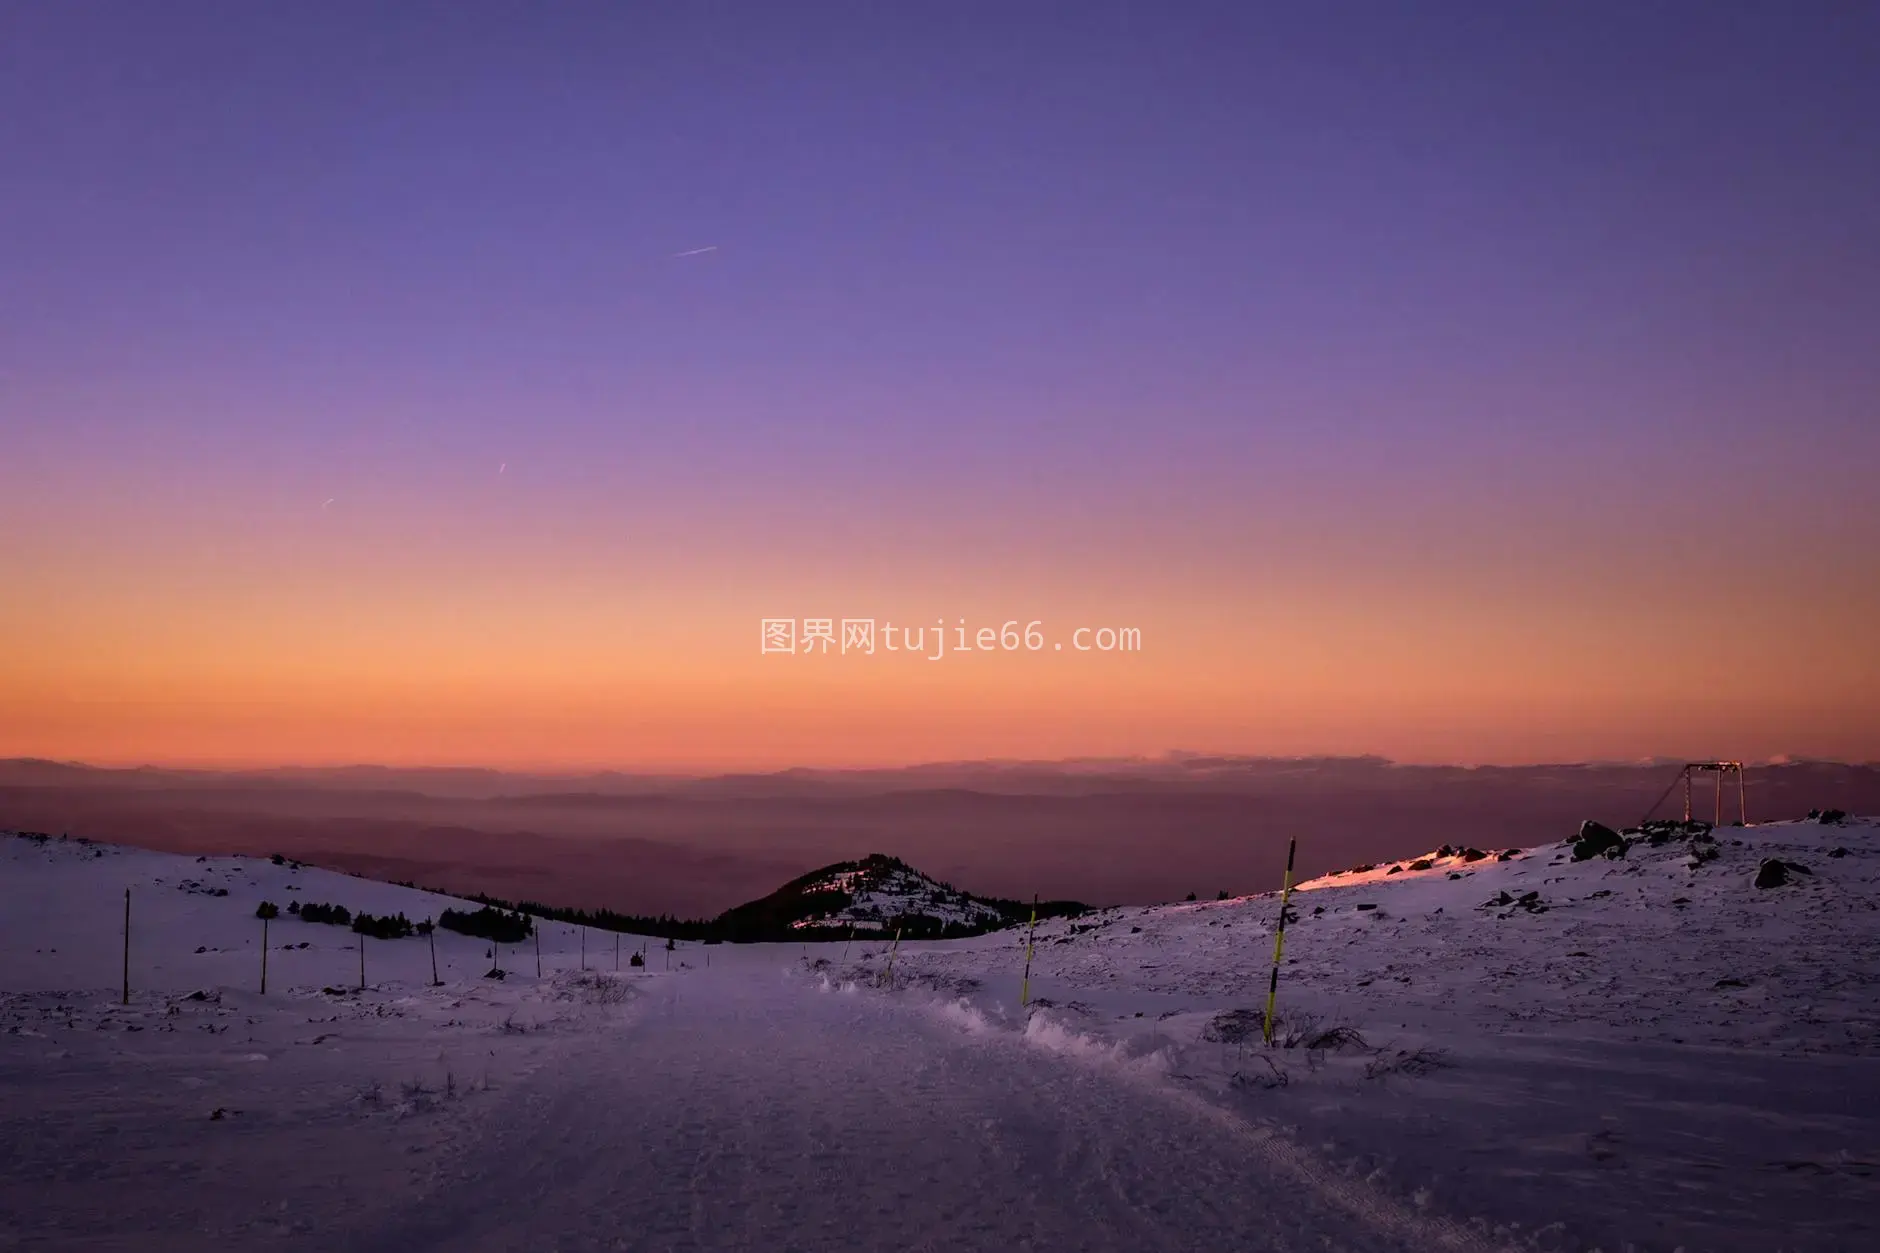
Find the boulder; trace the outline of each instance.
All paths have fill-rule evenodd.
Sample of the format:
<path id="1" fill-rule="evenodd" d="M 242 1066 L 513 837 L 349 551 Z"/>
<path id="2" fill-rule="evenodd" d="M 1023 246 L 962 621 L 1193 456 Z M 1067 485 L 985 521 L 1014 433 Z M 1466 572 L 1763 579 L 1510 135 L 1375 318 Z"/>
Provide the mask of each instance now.
<path id="1" fill-rule="evenodd" d="M 1790 876 L 1787 864 L 1780 859 L 1763 859 L 1754 880 L 1754 886 L 1759 889 L 1768 889 L 1784 885 L 1790 882 Z"/>
<path id="2" fill-rule="evenodd" d="M 1466 862 L 1476 862 L 1484 859 L 1487 855 L 1484 851 L 1474 848 L 1465 848 L 1461 854 L 1462 860 Z"/>
<path id="3" fill-rule="evenodd" d="M 1585 860 L 1598 855 L 1622 856 L 1625 845 L 1624 838 L 1611 828 L 1592 820 L 1583 821 L 1578 837 L 1574 840 L 1572 857 L 1574 861 Z"/>

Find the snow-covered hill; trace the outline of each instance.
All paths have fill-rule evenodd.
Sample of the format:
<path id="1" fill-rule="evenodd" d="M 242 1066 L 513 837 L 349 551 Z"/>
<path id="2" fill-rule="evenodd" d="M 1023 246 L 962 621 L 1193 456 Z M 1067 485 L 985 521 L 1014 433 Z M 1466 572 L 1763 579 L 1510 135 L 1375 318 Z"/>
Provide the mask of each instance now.
<path id="1" fill-rule="evenodd" d="M 1025 921 L 1030 909 L 1015 902 L 975 897 L 937 880 L 892 857 L 876 853 L 858 861 L 836 863 L 799 877 L 766 897 L 728 911 L 716 921 L 731 934 L 762 938 L 819 937 L 902 933 L 906 937 L 959 938 Z M 1083 907 L 1054 901 L 1051 912 L 1081 912 Z"/>

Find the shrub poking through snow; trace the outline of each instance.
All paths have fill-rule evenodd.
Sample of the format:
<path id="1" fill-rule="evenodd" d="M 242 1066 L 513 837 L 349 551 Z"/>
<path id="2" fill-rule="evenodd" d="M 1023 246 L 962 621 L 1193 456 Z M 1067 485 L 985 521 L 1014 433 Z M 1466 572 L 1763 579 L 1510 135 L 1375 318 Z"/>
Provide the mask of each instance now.
<path id="1" fill-rule="evenodd" d="M 352 913 L 343 906 L 312 902 L 300 904 L 299 910 L 295 911 L 300 919 L 305 922 L 344 926 L 350 926 L 352 922 Z"/>
<path id="2" fill-rule="evenodd" d="M 280 912 L 278 908 L 273 902 L 264 900 L 257 906 L 255 917 L 264 920 L 279 918 Z"/>

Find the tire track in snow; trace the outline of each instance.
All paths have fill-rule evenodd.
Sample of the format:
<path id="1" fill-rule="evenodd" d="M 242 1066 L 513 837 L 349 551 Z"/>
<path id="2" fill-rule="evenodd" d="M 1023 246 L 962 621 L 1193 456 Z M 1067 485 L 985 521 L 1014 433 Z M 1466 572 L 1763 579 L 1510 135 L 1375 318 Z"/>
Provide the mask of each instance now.
<path id="1" fill-rule="evenodd" d="M 1264 1138 L 1225 1112 L 1160 1085 L 1119 1081 L 1100 1067 L 1064 1064 L 1010 1037 L 973 1038 L 882 997 L 820 994 L 807 981 L 747 970 L 686 976 L 648 994 L 669 999 L 624 1023 L 619 1031 L 579 1044 L 464 1150 L 462 1170 L 410 1204 L 402 1220 L 337 1242 L 360 1253 L 529 1249 L 652 1251 L 902 1249 L 1135 1253 L 1215 1247 L 1257 1251 L 1485 1249 L 1431 1220 L 1399 1212 L 1362 1185 L 1325 1177 L 1282 1141 Z"/>
<path id="2" fill-rule="evenodd" d="M 1019 1044 L 1059 1060 L 1060 1064 L 1084 1068 L 1173 1105 L 1198 1121 L 1213 1124 L 1259 1157 L 1265 1165 L 1379 1234 L 1418 1249 L 1440 1249 L 1458 1253 L 1500 1253 L 1513 1247 L 1493 1240 L 1475 1228 L 1450 1218 L 1420 1213 L 1373 1187 L 1331 1170 L 1314 1155 L 1278 1131 L 1254 1125 L 1230 1110 L 1170 1081 L 1141 1059 L 1121 1059 L 1111 1044 L 1054 1023 L 1051 1031 L 1032 1033 L 1029 1022 L 1016 1031 L 995 1026 L 979 1011 L 957 1000 L 920 1002 L 922 1009 L 937 1010 L 940 1020 L 969 1036 L 997 1042 L 1002 1048 Z"/>

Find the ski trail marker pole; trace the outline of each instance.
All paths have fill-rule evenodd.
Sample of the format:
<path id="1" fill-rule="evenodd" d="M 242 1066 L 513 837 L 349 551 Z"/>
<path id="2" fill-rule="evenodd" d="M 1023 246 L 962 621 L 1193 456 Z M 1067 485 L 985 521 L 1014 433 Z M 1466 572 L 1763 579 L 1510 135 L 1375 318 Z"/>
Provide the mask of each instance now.
<path id="1" fill-rule="evenodd" d="M 438 977 L 435 949 L 435 924 L 432 924 L 431 929 L 426 932 L 429 943 L 430 955 L 433 975 L 432 986 L 441 986 L 441 981 Z"/>
<path id="2" fill-rule="evenodd" d="M 1280 914 L 1275 934 L 1275 944 L 1263 1032 L 1264 1043 L 1270 1047 L 1273 1039 L 1277 986 L 1283 949 L 1285 924 L 1294 868 L 1294 857 L 1296 850 L 1296 837 L 1289 840 L 1289 849 L 1281 900 Z"/>
<path id="3" fill-rule="evenodd" d="M 127 886 L 125 893 L 124 925 L 123 932 L 123 969 L 122 1004 L 128 1006 L 129 994 L 130 942 L 131 920 L 131 889 Z"/>
<path id="4" fill-rule="evenodd" d="M 892 968 L 902 931 L 902 927 L 898 926 L 895 935 L 887 960 L 882 981 L 883 986 L 892 986 Z"/>
<path id="5" fill-rule="evenodd" d="M 1029 1004 L 1029 975 L 1033 954 L 1033 941 L 1037 916 L 1037 896 L 1035 895 L 1028 928 L 1024 970 L 1021 988 L 1021 1008 Z"/>

